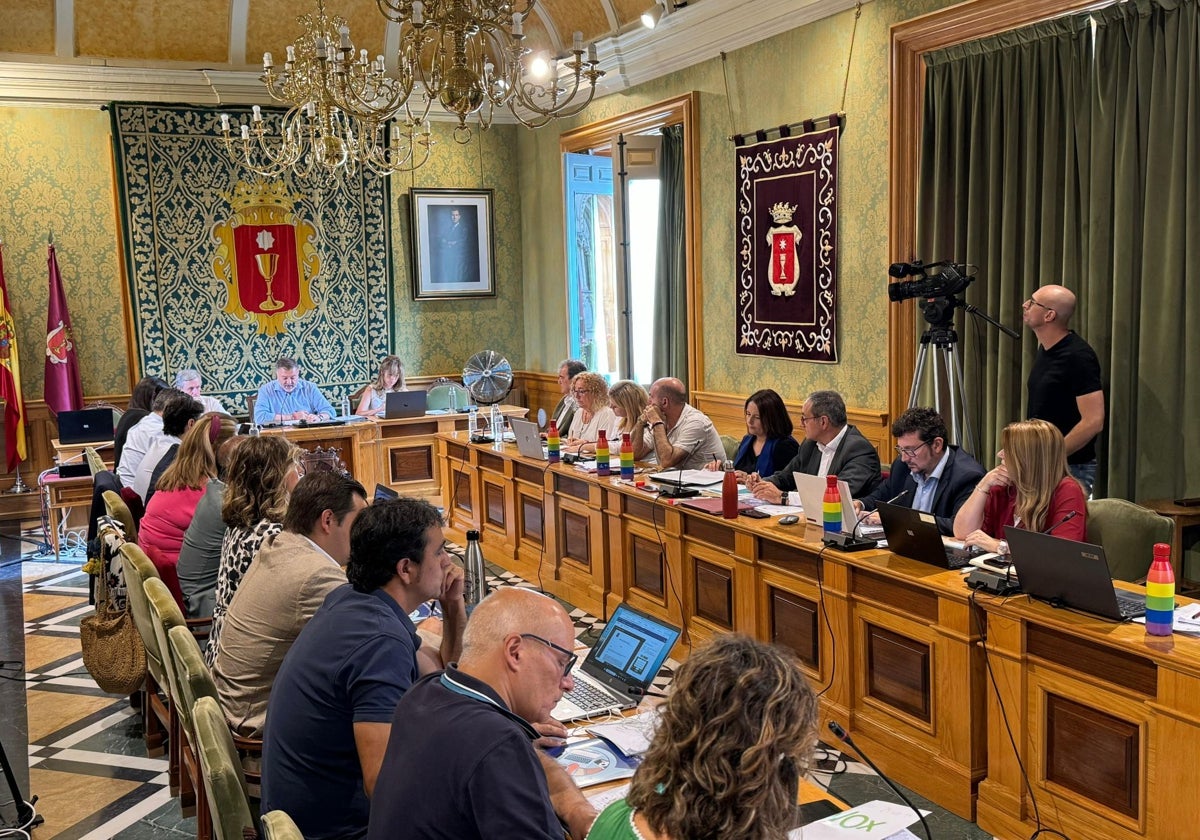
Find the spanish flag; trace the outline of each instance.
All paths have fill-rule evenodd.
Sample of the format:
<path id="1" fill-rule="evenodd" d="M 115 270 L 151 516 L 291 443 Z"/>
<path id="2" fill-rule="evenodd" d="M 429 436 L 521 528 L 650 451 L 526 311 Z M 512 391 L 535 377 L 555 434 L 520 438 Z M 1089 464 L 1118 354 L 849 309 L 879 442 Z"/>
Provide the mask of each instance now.
<path id="1" fill-rule="evenodd" d="M 19 462 L 27 459 L 24 404 L 21 394 L 21 383 L 15 324 L 9 300 L 3 269 L 3 254 L 0 248 L 0 326 L 0 397 L 4 402 L 4 421 L 7 462 L 7 471 L 12 472 Z"/>

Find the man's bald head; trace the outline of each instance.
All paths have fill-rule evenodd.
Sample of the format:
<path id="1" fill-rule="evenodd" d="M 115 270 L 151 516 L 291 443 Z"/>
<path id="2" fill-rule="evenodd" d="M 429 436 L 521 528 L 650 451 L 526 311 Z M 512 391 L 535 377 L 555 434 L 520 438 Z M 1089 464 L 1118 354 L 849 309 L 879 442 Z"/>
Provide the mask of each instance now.
<path id="1" fill-rule="evenodd" d="M 1073 315 L 1076 307 L 1076 295 L 1065 287 L 1060 285 L 1052 284 L 1040 287 L 1040 300 L 1057 314 L 1057 318 L 1064 327 Z"/>
<path id="2" fill-rule="evenodd" d="M 513 634 L 530 633 L 549 637 L 566 622 L 570 625 L 570 619 L 563 607 L 551 598 L 535 591 L 513 587 L 505 587 L 496 590 L 479 604 L 472 613 L 464 632 L 462 662 L 466 664 L 485 657 L 501 649 L 505 638 Z"/>
<path id="3" fill-rule="evenodd" d="M 687 389 L 679 379 L 672 377 L 665 377 L 657 380 L 652 384 L 650 390 L 653 399 L 665 397 L 673 404 L 682 405 L 687 403 Z"/>

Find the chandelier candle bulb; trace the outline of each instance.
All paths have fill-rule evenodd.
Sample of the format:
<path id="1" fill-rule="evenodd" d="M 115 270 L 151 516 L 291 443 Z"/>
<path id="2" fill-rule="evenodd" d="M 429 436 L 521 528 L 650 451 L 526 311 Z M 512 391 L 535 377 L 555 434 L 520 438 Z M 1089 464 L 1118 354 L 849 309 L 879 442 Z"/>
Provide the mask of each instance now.
<path id="1" fill-rule="evenodd" d="M 250 130 L 249 126 L 245 124 L 240 124 L 240 131 L 242 140 L 248 141 L 250 137 Z"/>
<path id="2" fill-rule="evenodd" d="M 1146 598 L 1145 631 L 1147 636 L 1168 636 L 1172 634 L 1175 602 L 1175 579 L 1170 560 L 1170 546 L 1164 543 L 1156 543 L 1153 548 L 1153 561 L 1146 579 Z"/>
<path id="3" fill-rule="evenodd" d="M 262 121 L 261 107 L 255 104 L 252 108 L 252 121 L 257 123 Z"/>
<path id="4" fill-rule="evenodd" d="M 514 12 L 512 19 L 512 35 L 519 37 L 523 37 L 523 25 L 521 16 L 519 12 Z"/>
<path id="5" fill-rule="evenodd" d="M 423 2 L 420 0 L 415 0 L 412 5 L 412 15 L 411 19 L 414 26 L 420 26 L 424 24 L 423 15 Z"/>
<path id="6" fill-rule="evenodd" d="M 829 475 L 826 477 L 827 485 L 823 498 L 822 513 L 823 530 L 825 534 L 839 534 L 842 530 L 842 515 L 840 494 L 836 475 Z"/>
<path id="7" fill-rule="evenodd" d="M 583 53 L 583 43 L 582 32 L 576 31 L 573 35 L 572 51 L 576 53 Z"/>
<path id="8" fill-rule="evenodd" d="M 295 62 L 296 59 L 295 54 L 295 49 L 293 45 L 288 45 L 286 48 L 287 62 L 289 65 Z"/>
<path id="9" fill-rule="evenodd" d="M 263 62 L 264 70 L 268 71 L 272 68 L 273 64 L 272 54 L 269 52 L 265 52 L 263 55 Z"/>
<path id="10" fill-rule="evenodd" d="M 588 62 L 591 64 L 598 64 L 598 53 L 596 45 L 593 41 L 588 47 Z"/>
<path id="11" fill-rule="evenodd" d="M 227 132 L 230 130 L 230 116 L 227 114 L 221 114 L 220 116 L 222 131 Z"/>

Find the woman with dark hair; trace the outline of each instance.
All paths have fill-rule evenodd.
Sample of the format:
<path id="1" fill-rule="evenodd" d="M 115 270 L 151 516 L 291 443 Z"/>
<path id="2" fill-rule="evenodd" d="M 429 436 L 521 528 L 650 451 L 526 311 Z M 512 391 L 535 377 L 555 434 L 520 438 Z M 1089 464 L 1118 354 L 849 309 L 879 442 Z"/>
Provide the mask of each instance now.
<path id="1" fill-rule="evenodd" d="M 1055 536 L 1083 542 L 1086 535 L 1086 501 L 1081 484 L 1068 473 L 1064 437 L 1057 427 L 1044 420 L 1030 419 L 1007 424 L 1001 434 L 1000 464 L 982 477 L 968 499 L 957 512 L 954 522 L 954 535 L 969 546 L 978 546 L 988 551 L 1008 555 L 1008 545 L 1004 537 L 1007 526 L 1042 532 L 1055 527 Z"/>
<path id="2" fill-rule="evenodd" d="M 239 584 L 265 538 L 281 531 L 291 491 L 300 478 L 298 458 L 300 450 L 281 436 L 250 437 L 236 449 L 229 463 L 221 513 L 226 526 L 218 575 L 212 627 L 206 652 L 207 663 L 211 668 L 215 659 L 225 615 Z"/>
<path id="3" fill-rule="evenodd" d="M 381 362 L 377 376 L 364 390 L 355 414 L 363 416 L 376 416 L 384 411 L 387 392 L 407 390 L 403 364 L 398 356 L 388 355 Z"/>
<path id="4" fill-rule="evenodd" d="M 120 461 L 122 452 L 130 429 L 150 413 L 154 399 L 159 392 L 170 386 L 160 377 L 144 377 L 134 388 L 126 411 L 122 414 L 114 431 L 114 471 Z"/>
<path id="5" fill-rule="evenodd" d="M 686 840 L 703 837 L 712 840 L 761 840 L 785 837 L 793 820 L 799 781 L 806 772 L 816 743 L 818 702 L 796 660 L 780 648 L 737 634 L 726 634 L 694 653 L 677 672 L 669 699 L 660 708 L 660 722 L 649 749 L 635 774 L 626 797 L 609 805 L 593 823 L 586 840 Z"/>
<path id="6" fill-rule="evenodd" d="M 792 435 L 793 423 L 780 395 L 772 389 L 762 389 L 753 393 L 744 403 L 744 416 L 748 434 L 740 442 L 733 461 L 739 483 L 744 483 L 749 474 L 756 473 L 762 476 L 773 475 L 787 465 L 798 454 L 799 444 Z M 707 465 L 707 469 L 721 469 L 722 464 L 714 461 Z"/>

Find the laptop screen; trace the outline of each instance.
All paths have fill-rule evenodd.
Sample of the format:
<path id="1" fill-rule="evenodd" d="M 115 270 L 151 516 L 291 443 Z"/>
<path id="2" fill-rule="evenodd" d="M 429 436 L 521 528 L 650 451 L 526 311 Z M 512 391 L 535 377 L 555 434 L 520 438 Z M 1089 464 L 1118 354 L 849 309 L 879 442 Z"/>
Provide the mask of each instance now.
<path id="1" fill-rule="evenodd" d="M 679 635 L 679 630 L 657 619 L 621 604 L 617 608 L 587 660 L 604 673 L 632 684 L 648 685 L 668 656 Z"/>

